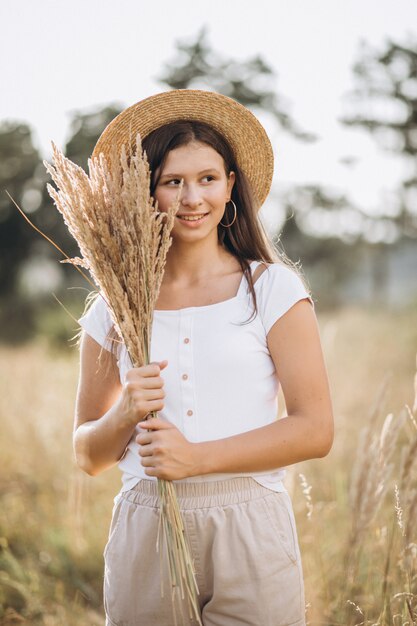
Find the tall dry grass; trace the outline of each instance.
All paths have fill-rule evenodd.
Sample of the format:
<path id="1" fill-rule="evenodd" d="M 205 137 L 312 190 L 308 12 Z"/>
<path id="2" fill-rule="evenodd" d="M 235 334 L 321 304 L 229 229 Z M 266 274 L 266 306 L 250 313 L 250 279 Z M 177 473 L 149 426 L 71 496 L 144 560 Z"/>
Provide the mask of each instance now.
<path id="1" fill-rule="evenodd" d="M 350 309 L 330 316 L 320 315 L 321 334 L 334 398 L 336 437 L 332 452 L 325 458 L 310 461 L 291 467 L 286 482 L 293 499 L 305 575 L 308 624 L 336 625 L 412 625 L 417 613 L 417 425 L 414 382 L 417 335 L 414 311 L 395 314 Z M 106 541 L 113 497 L 120 486 L 117 468 L 93 479 L 84 475 L 73 465 L 71 443 L 72 421 L 78 364 L 76 349 L 69 353 L 51 352 L 45 343 L 37 342 L 25 348 L 0 350 L 0 458 L 0 624 L 56 625 L 81 626 L 102 624 L 102 551 Z"/>
<path id="2" fill-rule="evenodd" d="M 417 335 L 414 312 L 394 314 L 380 311 L 367 312 L 351 309 L 322 320 L 322 337 L 333 393 L 336 423 L 336 439 L 331 453 L 324 459 L 310 461 L 292 468 L 291 489 L 296 512 L 305 573 L 307 597 L 307 621 L 311 624 L 354 625 L 411 625 L 417 623 L 417 544 L 416 503 L 417 473 L 415 452 L 417 445 L 415 386 Z M 399 504 L 403 521 L 400 527 Z"/>

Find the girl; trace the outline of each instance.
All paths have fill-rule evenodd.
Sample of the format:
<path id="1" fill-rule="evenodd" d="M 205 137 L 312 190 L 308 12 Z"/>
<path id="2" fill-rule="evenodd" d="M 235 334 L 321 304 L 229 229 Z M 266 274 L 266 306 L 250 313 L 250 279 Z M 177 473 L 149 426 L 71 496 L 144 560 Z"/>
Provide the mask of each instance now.
<path id="1" fill-rule="evenodd" d="M 158 526 L 157 477 L 174 481 L 196 571 L 202 623 L 206 626 L 301 626 L 305 624 L 305 601 L 301 559 L 291 501 L 283 483 L 285 466 L 329 454 L 333 438 L 333 417 L 328 382 L 312 300 L 296 268 L 276 253 L 256 214 L 269 191 L 273 167 L 272 147 L 259 121 L 243 106 L 220 94 L 194 90 L 178 90 L 153 96 L 125 110 L 105 129 L 94 152 L 104 152 L 112 142 L 123 143 L 140 131 L 152 173 L 152 191 L 160 211 L 167 211 L 184 181 L 162 284 L 153 319 L 150 365 L 133 369 L 124 345 L 112 344 L 112 323 L 103 298 L 97 298 L 82 319 L 81 362 L 74 431 L 74 449 L 79 466 L 93 476 L 118 463 L 122 473 L 123 486 L 115 501 L 109 537 L 105 550 L 104 602 L 107 626 L 170 626 L 173 622 L 170 593 L 160 596 L 160 575 L 167 591 L 167 567 L 161 569 L 155 549 Z M 281 383 L 288 415 L 277 421 L 277 394 Z M 144 420 L 153 409 L 159 412 L 159 418 Z"/>

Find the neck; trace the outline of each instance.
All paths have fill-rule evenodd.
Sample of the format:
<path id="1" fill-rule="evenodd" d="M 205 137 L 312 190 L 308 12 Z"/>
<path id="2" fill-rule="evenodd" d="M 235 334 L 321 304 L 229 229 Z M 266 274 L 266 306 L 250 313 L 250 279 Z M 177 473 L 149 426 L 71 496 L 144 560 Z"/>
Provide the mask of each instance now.
<path id="1" fill-rule="evenodd" d="M 172 283 L 175 282 L 188 284 L 197 282 L 202 279 L 208 276 L 218 274 L 220 269 L 228 262 L 230 263 L 231 255 L 218 241 L 215 242 L 207 240 L 192 243 L 173 241 L 167 255 L 164 277 L 164 282 Z"/>

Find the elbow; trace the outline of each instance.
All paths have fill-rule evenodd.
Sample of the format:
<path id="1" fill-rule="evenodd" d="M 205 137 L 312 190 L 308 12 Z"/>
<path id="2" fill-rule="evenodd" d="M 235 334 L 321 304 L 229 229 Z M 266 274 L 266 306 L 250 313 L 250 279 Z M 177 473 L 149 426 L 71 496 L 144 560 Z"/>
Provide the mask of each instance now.
<path id="1" fill-rule="evenodd" d="M 80 451 L 75 450 L 75 458 L 77 466 L 85 473 L 90 476 L 95 476 L 99 473 L 90 460 L 87 455 L 81 453 Z"/>
<path id="2" fill-rule="evenodd" d="M 93 477 L 99 474 L 99 471 L 90 464 L 88 464 L 84 462 L 80 462 L 78 458 L 76 459 L 78 467 L 85 473 L 90 476 Z"/>
<path id="3" fill-rule="evenodd" d="M 73 447 L 75 459 L 77 466 L 85 473 L 90 476 L 96 476 L 99 472 L 92 462 L 88 449 L 86 445 L 85 439 L 78 435 L 76 430 L 73 437 Z"/>
<path id="4" fill-rule="evenodd" d="M 329 441 L 324 441 L 326 442 L 322 442 L 321 446 L 319 447 L 315 456 L 315 458 L 323 458 L 327 456 L 331 450 L 333 441 L 327 442 Z"/>
<path id="5" fill-rule="evenodd" d="M 333 419 L 331 425 L 321 429 L 320 435 L 317 440 L 316 454 L 316 458 L 323 458 L 328 455 L 332 448 L 334 439 L 334 434 Z"/>

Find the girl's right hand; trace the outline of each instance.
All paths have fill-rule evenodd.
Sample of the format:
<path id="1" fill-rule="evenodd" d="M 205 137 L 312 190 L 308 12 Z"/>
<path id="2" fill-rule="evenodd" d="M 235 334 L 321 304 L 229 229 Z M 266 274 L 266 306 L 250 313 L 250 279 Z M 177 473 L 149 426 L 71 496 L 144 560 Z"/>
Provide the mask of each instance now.
<path id="1" fill-rule="evenodd" d="M 164 381 L 159 372 L 167 366 L 168 361 L 164 360 L 128 370 L 119 400 L 120 409 L 123 421 L 127 422 L 134 426 L 141 421 L 152 411 L 159 411 L 163 410 L 165 393 L 163 389 Z"/>

